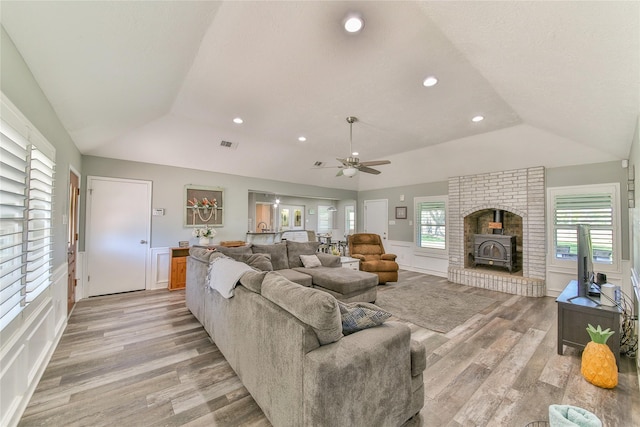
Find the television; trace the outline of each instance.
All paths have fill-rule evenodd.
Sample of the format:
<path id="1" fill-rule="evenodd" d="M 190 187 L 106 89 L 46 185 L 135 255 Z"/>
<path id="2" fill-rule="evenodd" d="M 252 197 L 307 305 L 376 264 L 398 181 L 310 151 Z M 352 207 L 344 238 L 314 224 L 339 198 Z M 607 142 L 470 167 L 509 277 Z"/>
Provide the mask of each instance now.
<path id="1" fill-rule="evenodd" d="M 595 274 L 593 264 L 593 254 L 590 231 L 589 225 L 581 224 L 577 226 L 577 280 L 578 284 L 577 289 L 577 295 L 569 299 L 570 300 L 577 298 L 584 299 L 588 299 L 599 305 L 597 301 L 589 297 L 598 293 L 598 288 L 595 284 Z"/>

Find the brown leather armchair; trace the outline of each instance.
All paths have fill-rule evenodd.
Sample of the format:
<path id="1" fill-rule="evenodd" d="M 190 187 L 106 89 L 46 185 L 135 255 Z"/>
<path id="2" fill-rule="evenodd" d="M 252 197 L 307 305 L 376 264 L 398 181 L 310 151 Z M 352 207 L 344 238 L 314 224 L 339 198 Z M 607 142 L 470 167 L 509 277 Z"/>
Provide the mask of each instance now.
<path id="1" fill-rule="evenodd" d="M 395 260 L 397 256 L 394 254 L 389 254 L 385 253 L 380 236 L 376 234 L 366 233 L 358 233 L 360 234 L 348 235 L 348 241 L 349 255 L 353 258 L 359 259 L 360 270 L 377 274 L 379 278 L 379 283 L 383 284 L 387 282 L 398 282 L 398 271 L 399 267 Z"/>

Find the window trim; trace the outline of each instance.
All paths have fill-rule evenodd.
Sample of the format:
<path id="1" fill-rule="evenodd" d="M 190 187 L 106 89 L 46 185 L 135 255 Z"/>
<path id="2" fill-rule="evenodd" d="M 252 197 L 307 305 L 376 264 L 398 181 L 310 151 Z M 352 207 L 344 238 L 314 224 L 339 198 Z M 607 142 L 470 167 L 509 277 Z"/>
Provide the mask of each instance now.
<path id="1" fill-rule="evenodd" d="M 414 254 L 423 256 L 427 255 L 442 258 L 448 258 L 449 244 L 448 245 L 449 233 L 447 229 L 449 226 L 448 195 L 442 195 L 440 196 L 420 196 L 414 197 L 414 201 L 413 205 L 414 209 L 413 218 L 414 222 L 413 233 L 413 248 Z M 418 204 L 425 202 L 440 202 L 444 203 L 445 215 L 445 244 L 443 249 L 435 248 L 426 248 L 418 246 L 417 241 L 418 228 L 420 225 L 417 219 L 418 211 Z"/>
<path id="2" fill-rule="evenodd" d="M 619 273 L 621 272 L 622 259 L 621 254 L 621 231 L 621 214 L 620 183 L 613 183 L 591 184 L 576 186 L 551 187 L 547 189 L 547 265 L 554 268 L 573 272 L 577 267 L 576 260 L 555 258 L 555 200 L 557 196 L 589 194 L 592 193 L 607 193 L 611 194 L 613 213 L 612 218 L 613 222 L 612 227 L 613 248 L 612 260 L 611 264 L 598 263 L 594 260 L 594 267 L 598 272 Z"/>

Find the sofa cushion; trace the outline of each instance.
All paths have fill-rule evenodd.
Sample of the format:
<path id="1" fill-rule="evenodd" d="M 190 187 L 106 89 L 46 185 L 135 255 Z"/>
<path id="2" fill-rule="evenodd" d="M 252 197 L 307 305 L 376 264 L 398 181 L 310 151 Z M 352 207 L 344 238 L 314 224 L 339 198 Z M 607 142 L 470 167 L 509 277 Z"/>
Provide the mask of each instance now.
<path id="1" fill-rule="evenodd" d="M 380 325 L 390 318 L 391 314 L 372 304 L 362 302 L 346 303 L 338 301 L 339 309 L 340 309 L 343 334 L 347 335 L 365 329 Z"/>
<path id="2" fill-rule="evenodd" d="M 262 295 L 313 329 L 317 336 L 319 343 L 323 345 L 338 341 L 342 336 L 342 325 L 337 300 L 332 296 L 322 291 L 297 285 L 276 272 L 268 272 L 262 284 Z"/>
<path id="3" fill-rule="evenodd" d="M 255 254 L 243 254 L 234 256 L 230 256 L 238 261 L 243 262 L 247 264 L 252 267 L 261 271 L 273 271 L 273 266 L 271 262 L 271 258 L 270 254 L 260 253 Z"/>
<path id="4" fill-rule="evenodd" d="M 271 262 L 274 270 L 278 270 L 290 268 L 289 267 L 287 256 L 287 248 L 286 243 L 278 243 L 274 244 L 261 245 L 257 244 L 252 245 L 251 249 L 253 253 L 266 253 L 271 255 Z"/>
<path id="5" fill-rule="evenodd" d="M 316 253 L 316 255 L 319 259 L 322 265 L 322 266 L 329 267 L 341 267 L 342 265 L 340 256 L 319 252 L 320 253 Z"/>
<path id="6" fill-rule="evenodd" d="M 240 278 L 240 284 L 249 290 L 256 293 L 261 294 L 262 283 L 268 271 L 260 271 L 260 272 L 252 270 L 244 273 Z"/>
<path id="7" fill-rule="evenodd" d="M 321 262 L 318 257 L 319 256 L 313 255 L 300 255 L 299 257 L 302 263 L 305 268 L 313 268 L 322 266 Z"/>
<path id="8" fill-rule="evenodd" d="M 214 251 L 214 249 L 207 248 L 203 247 L 196 247 L 192 246 L 189 250 L 189 255 L 201 261 L 207 262 L 208 264 L 211 255 Z"/>
<path id="9" fill-rule="evenodd" d="M 291 269 L 283 269 L 276 272 L 280 274 L 289 280 L 302 286 L 308 287 L 312 287 L 313 283 L 312 281 L 312 277 L 307 274 Z"/>
<path id="10" fill-rule="evenodd" d="M 320 242 L 298 242 L 286 240 L 286 244 L 288 257 L 288 268 L 304 267 L 299 255 L 314 255 L 318 250 Z"/>
<path id="11" fill-rule="evenodd" d="M 378 283 L 378 276 L 372 273 L 344 268 L 320 267 L 310 269 L 304 268 L 296 268 L 295 270 L 312 276 L 313 285 L 328 289 L 336 292 L 345 295 L 375 287 Z"/>

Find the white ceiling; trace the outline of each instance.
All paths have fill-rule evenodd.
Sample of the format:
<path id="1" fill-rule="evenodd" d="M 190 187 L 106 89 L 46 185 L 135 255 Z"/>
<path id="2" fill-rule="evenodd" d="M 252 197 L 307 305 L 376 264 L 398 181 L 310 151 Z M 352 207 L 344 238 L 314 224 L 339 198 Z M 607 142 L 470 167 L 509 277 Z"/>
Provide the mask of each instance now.
<path id="1" fill-rule="evenodd" d="M 533 166 L 553 167 L 624 159 L 628 156 L 640 110 L 640 2 L 491 2 L 247 1 L 237 2 L 183 1 L 31 2 L 2 0 L 2 23 L 82 154 L 177 166 L 330 187 L 362 190 L 445 180 L 453 176 Z M 355 178 L 335 177 L 336 168 L 313 169 L 315 160 L 337 167 L 336 157 L 346 157 L 350 148 L 347 115 L 360 118 L 353 128 L 353 143 L 362 161 L 389 159 L 392 164 L 378 167 L 382 175 L 358 174 Z M 355 35 L 345 33 L 340 24 L 347 13 L 359 11 L 366 20 L 364 31 Z M 431 89 L 421 86 L 423 78 L 436 74 L 440 83 Z M 234 150 L 219 147 L 222 139 L 238 144 Z M 487 119 L 475 124 L 469 120 L 478 113 Z M 242 126 L 231 122 L 236 115 L 244 119 Z"/>

